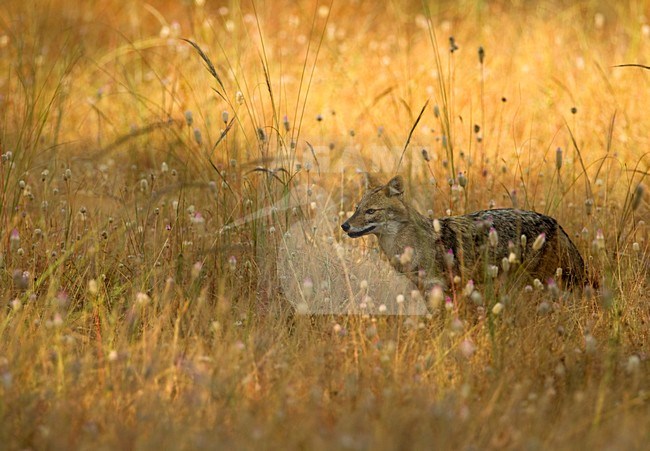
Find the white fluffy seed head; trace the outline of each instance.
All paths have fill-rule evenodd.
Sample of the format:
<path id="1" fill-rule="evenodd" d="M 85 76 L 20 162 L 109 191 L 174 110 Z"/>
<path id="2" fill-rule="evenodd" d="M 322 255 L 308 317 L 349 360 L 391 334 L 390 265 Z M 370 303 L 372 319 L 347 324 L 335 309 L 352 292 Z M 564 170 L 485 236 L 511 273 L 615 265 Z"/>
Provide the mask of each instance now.
<path id="1" fill-rule="evenodd" d="M 434 310 L 438 309 L 442 303 L 444 298 L 444 294 L 442 289 L 439 285 L 435 285 L 431 290 L 429 294 L 429 304 L 433 311 Z"/>
<path id="2" fill-rule="evenodd" d="M 412 261 L 414 254 L 414 250 L 411 246 L 407 246 L 399 257 L 399 260 L 402 265 L 409 263 Z"/>
<path id="3" fill-rule="evenodd" d="M 148 304 L 151 300 L 151 299 L 146 293 L 142 292 L 138 292 L 136 295 L 136 303 L 140 305 L 144 305 Z"/>
<path id="4" fill-rule="evenodd" d="M 495 228 L 493 227 L 492 227 L 489 232 L 488 237 L 489 243 L 492 247 L 496 247 L 498 244 L 498 234 Z"/>
<path id="5" fill-rule="evenodd" d="M 98 292 L 98 285 L 96 280 L 94 279 L 90 279 L 88 283 L 88 290 L 91 295 L 96 295 Z"/>
<path id="6" fill-rule="evenodd" d="M 640 358 L 636 355 L 631 355 L 628 359 L 626 366 L 626 372 L 629 374 L 635 374 L 638 372 L 640 365 Z"/>

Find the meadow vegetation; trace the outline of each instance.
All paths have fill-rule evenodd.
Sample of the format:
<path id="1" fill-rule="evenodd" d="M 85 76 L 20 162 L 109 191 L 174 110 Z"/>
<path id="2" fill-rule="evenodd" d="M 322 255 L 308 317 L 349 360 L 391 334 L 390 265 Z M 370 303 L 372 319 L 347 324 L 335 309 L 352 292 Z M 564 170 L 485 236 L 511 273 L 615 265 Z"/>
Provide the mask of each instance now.
<path id="1" fill-rule="evenodd" d="M 304 1 L 132 1 L 4 0 L 0 13 L 0 440 L 8 449 L 303 448 L 642 449 L 650 440 L 650 296 L 646 293 L 648 258 L 648 172 L 650 73 L 642 65 L 650 52 L 650 6 L 647 2 L 561 1 L 324 2 Z M 513 289 L 497 277 L 476 286 L 461 278 L 445 305 L 427 309 L 405 278 L 392 272 L 377 251 L 375 238 L 348 239 L 339 228 L 366 187 L 365 171 L 385 180 L 398 172 L 404 176 L 410 201 L 433 217 L 495 207 L 529 208 L 556 217 L 580 250 L 599 289 L 569 292 L 547 281 Z"/>

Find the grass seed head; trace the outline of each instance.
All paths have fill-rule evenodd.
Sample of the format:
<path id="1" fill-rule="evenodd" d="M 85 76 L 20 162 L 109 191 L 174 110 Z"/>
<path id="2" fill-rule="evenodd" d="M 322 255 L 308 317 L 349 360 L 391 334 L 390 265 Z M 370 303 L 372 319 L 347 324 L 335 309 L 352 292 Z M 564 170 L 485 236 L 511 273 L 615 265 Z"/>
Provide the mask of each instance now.
<path id="1" fill-rule="evenodd" d="M 443 289 L 439 285 L 435 285 L 431 290 L 429 294 L 429 305 L 433 311 L 438 309 L 442 304 L 444 298 L 444 294 Z"/>
<path id="2" fill-rule="evenodd" d="M 449 312 L 453 310 L 454 306 L 452 299 L 450 297 L 446 297 L 445 300 L 445 310 Z"/>
<path id="3" fill-rule="evenodd" d="M 16 298 L 11 301 L 11 306 L 14 311 L 18 311 L 21 310 L 22 306 L 22 302 L 20 299 Z"/>
<path id="4" fill-rule="evenodd" d="M 454 254 L 452 249 L 448 249 L 444 256 L 444 260 L 447 267 L 449 268 L 453 267 L 454 263 Z"/>
<path id="5" fill-rule="evenodd" d="M 407 246 L 402 253 L 399 258 L 401 264 L 404 265 L 411 262 L 413 258 L 414 254 L 414 248 Z"/>
<path id="6" fill-rule="evenodd" d="M 492 247 L 496 247 L 498 244 L 498 235 L 497 230 L 493 227 L 491 227 L 488 235 L 489 243 Z"/>
<path id="7" fill-rule="evenodd" d="M 188 110 L 184 113 L 186 123 L 188 126 L 192 126 L 194 121 L 192 111 Z"/>
<path id="8" fill-rule="evenodd" d="M 545 243 L 546 235 L 545 233 L 540 233 L 537 237 L 534 242 L 532 247 L 534 251 L 538 251 L 543 247 Z"/>
<path id="9" fill-rule="evenodd" d="M 470 279 L 467 283 L 463 290 L 463 296 L 469 298 L 474 291 L 475 290 L 475 286 L 474 281 Z"/>
<path id="10" fill-rule="evenodd" d="M 593 245 L 596 251 L 601 251 L 605 249 L 605 240 L 603 231 L 599 228 L 596 233 L 596 237 L 594 241 Z"/>
<path id="11" fill-rule="evenodd" d="M 450 49 L 450 53 L 452 53 L 452 54 L 458 50 L 459 50 L 459 48 L 453 36 L 451 36 L 449 37 Z"/>
<path id="12" fill-rule="evenodd" d="M 477 290 L 475 290 L 471 293 L 470 298 L 474 304 L 478 306 L 482 306 L 484 303 L 483 297 L 481 293 Z"/>
<path id="13" fill-rule="evenodd" d="M 465 339 L 460 343 L 459 348 L 461 355 L 467 359 L 470 359 L 474 354 L 476 350 L 476 347 L 472 341 L 468 339 Z"/>
<path id="14" fill-rule="evenodd" d="M 10 250 L 13 252 L 17 251 L 20 246 L 20 236 L 19 231 L 15 228 L 11 231 L 10 238 Z"/>
<path id="15" fill-rule="evenodd" d="M 503 257 L 501 262 L 501 266 L 504 273 L 506 273 L 509 271 L 510 267 L 510 262 L 508 258 L 507 257 Z"/>
<path id="16" fill-rule="evenodd" d="M 98 284 L 96 280 L 94 279 L 90 279 L 88 282 L 88 292 L 93 296 L 98 294 Z"/>
<path id="17" fill-rule="evenodd" d="M 595 338 L 591 333 L 587 333 L 584 338 L 585 346 L 585 352 L 588 354 L 592 355 L 596 353 L 598 344 L 596 339 Z"/>
<path id="18" fill-rule="evenodd" d="M 308 299 L 312 297 L 314 289 L 314 284 L 311 278 L 310 277 L 306 277 L 303 281 L 302 288 L 304 297 Z"/>
<path id="19" fill-rule="evenodd" d="M 627 374 L 631 375 L 635 375 L 639 372 L 640 366 L 641 361 L 638 355 L 634 354 L 629 357 L 626 364 L 625 369 Z"/>
<path id="20" fill-rule="evenodd" d="M 193 132 L 195 141 L 199 145 L 201 145 L 203 141 L 201 132 L 198 128 L 194 128 Z"/>
<path id="21" fill-rule="evenodd" d="M 136 295 L 136 304 L 143 306 L 148 304 L 151 300 L 151 299 L 148 294 L 147 294 L 143 292 L 138 292 Z"/>
<path id="22" fill-rule="evenodd" d="M 259 127 L 258 129 L 257 127 L 257 136 L 260 143 L 266 143 L 267 139 L 266 133 L 263 128 Z"/>

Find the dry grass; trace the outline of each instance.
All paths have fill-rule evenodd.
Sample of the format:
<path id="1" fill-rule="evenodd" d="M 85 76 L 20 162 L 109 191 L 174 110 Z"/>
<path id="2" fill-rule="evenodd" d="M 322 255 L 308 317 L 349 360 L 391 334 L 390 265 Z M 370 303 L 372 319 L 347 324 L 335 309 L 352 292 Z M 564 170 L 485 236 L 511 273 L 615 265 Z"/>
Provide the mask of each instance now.
<path id="1" fill-rule="evenodd" d="M 650 50 L 650 6 L 642 1 L 621 5 L 604 2 L 435 2 L 428 11 L 419 3 L 340 2 L 333 5 L 283 1 L 204 6 L 190 2 L 89 2 L 8 0 L 0 12 L 0 342 L 0 442 L 11 449 L 366 448 L 581 448 L 642 449 L 650 439 L 650 302 L 646 290 L 648 260 L 646 178 L 649 119 L 647 113 L 648 71 L 616 64 L 643 63 Z M 423 316 L 422 305 L 404 279 L 388 270 L 370 238 L 352 242 L 337 227 L 364 189 L 359 170 L 406 176 L 412 201 L 437 216 L 513 204 L 554 215 L 574 239 L 602 286 L 600 296 L 533 289 L 506 293 L 499 285 L 478 287 L 485 305 L 477 307 L 459 294 L 452 310 Z M 450 53 L 449 35 L 460 48 Z M 506 306 L 494 314 L 496 301 Z"/>

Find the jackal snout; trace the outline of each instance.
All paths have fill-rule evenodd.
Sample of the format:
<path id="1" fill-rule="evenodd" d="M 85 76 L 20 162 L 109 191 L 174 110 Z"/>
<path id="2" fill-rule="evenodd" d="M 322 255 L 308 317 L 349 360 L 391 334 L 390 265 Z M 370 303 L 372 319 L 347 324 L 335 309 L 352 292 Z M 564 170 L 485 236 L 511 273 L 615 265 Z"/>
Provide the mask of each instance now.
<path id="1" fill-rule="evenodd" d="M 341 225 L 342 230 L 347 233 L 349 237 L 356 238 L 368 234 L 372 233 L 376 229 L 376 225 L 372 224 L 368 224 L 360 225 L 356 226 L 351 224 L 351 220 L 353 220 L 354 216 L 348 220 Z"/>

